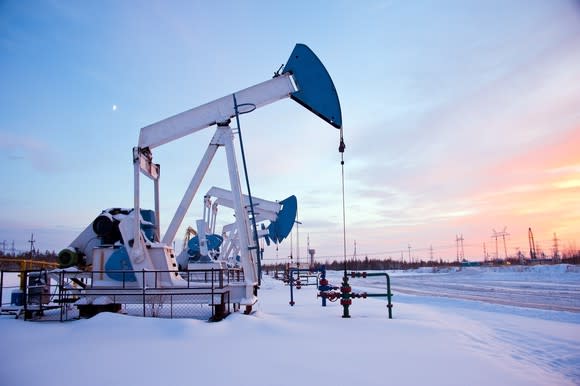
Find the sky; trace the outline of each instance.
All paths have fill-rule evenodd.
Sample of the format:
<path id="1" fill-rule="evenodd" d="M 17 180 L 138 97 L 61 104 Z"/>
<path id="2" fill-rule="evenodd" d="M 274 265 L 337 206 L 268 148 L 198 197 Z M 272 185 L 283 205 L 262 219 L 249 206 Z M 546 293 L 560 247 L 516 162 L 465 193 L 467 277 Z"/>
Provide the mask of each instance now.
<path id="1" fill-rule="evenodd" d="M 106 207 L 133 207 L 132 152 L 142 127 L 271 78 L 289 56 L 296 42 L 306 44 L 318 55 L 332 77 L 341 102 L 346 148 L 344 155 L 345 226 L 343 235 L 339 131 L 287 98 L 240 118 L 252 195 L 274 201 L 297 195 L 299 226 L 279 248 L 266 247 L 266 261 L 305 258 L 308 244 L 320 260 L 355 256 L 454 260 L 457 255 L 457 238 L 463 237 L 464 257 L 476 260 L 496 256 L 496 235 L 505 230 L 507 255 L 529 252 L 528 229 L 532 227 L 537 247 L 551 256 L 555 233 L 560 251 L 580 248 L 580 60 L 580 3 L 576 1 L 362 1 L 296 1 L 279 5 L 264 1 L 235 2 L 171 1 L 0 1 L 0 170 L 0 242 L 6 241 L 5 248 L 29 249 L 28 241 L 33 233 L 37 249 L 60 251 Z M 211 128 L 154 149 L 154 161 L 161 164 L 161 228 L 166 229 L 213 133 Z M 218 153 L 176 238 L 202 215 L 203 194 L 212 186 L 228 187 L 224 154 Z M 144 181 L 142 207 L 153 206 L 152 184 Z M 498 255 L 504 256 L 503 238 L 498 238 Z M 224 212 L 224 223 L 232 221 L 231 214 Z"/>

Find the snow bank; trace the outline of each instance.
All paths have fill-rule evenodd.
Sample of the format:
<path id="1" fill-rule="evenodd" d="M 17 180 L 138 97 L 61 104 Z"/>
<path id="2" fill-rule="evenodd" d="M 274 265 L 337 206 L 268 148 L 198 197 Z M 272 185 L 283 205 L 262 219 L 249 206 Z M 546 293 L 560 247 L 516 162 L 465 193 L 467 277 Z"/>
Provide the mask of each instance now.
<path id="1" fill-rule="evenodd" d="M 314 287 L 307 287 L 295 292 L 296 307 L 289 307 L 289 289 L 280 282 L 265 277 L 256 314 L 251 315 L 233 314 L 220 323 L 208 323 L 196 320 L 168 320 L 132 317 L 115 314 L 101 314 L 91 319 L 64 323 L 44 323 L 24 322 L 5 317 L 0 317 L 0 377 L 2 384 L 14 386 L 37 384 L 48 386 L 77 381 L 84 386 L 103 385 L 156 385 L 189 383 L 250 386 L 269 385 L 294 386 L 298 383 L 329 385 L 490 385 L 571 385 L 580 382 L 580 374 L 573 369 L 580 368 L 580 320 L 573 322 L 548 321 L 497 312 L 482 311 L 468 302 L 458 303 L 449 299 L 438 303 L 432 299 L 399 294 L 395 298 L 394 319 L 388 320 L 385 302 L 378 299 L 354 300 L 350 319 L 341 318 L 341 306 L 334 303 L 325 308 L 321 307 Z"/>

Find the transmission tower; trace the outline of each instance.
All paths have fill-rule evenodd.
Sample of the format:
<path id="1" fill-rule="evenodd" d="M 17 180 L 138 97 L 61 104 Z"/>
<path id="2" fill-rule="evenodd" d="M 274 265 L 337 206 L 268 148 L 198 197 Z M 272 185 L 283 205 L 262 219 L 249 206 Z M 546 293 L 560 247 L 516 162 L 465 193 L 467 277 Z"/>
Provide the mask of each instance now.
<path id="1" fill-rule="evenodd" d="M 506 238 L 505 240 L 506 235 L 508 235 L 510 234 L 506 232 L 506 227 L 504 227 L 504 229 L 501 233 L 503 240 L 504 248 L 505 258 L 507 259 L 508 256 L 507 253 Z"/>
<path id="2" fill-rule="evenodd" d="M 505 237 L 511 235 L 506 231 L 507 227 L 504 227 L 503 231 L 499 232 L 498 232 L 494 229 L 493 228 L 493 233 L 491 237 L 495 239 L 496 258 L 499 259 L 498 244 L 498 237 L 502 237 L 503 240 L 505 257 L 507 260 L 507 250 L 506 241 Z"/>
<path id="3" fill-rule="evenodd" d="M 557 237 L 555 231 L 553 235 L 554 236 L 553 241 L 554 242 L 553 247 L 553 258 L 555 259 L 559 259 L 559 255 L 558 244 L 559 239 Z"/>
<path id="4" fill-rule="evenodd" d="M 30 243 L 30 252 L 31 256 L 33 255 L 35 250 L 34 247 L 35 240 L 34 239 L 34 234 L 31 234 L 31 239 L 27 242 Z"/>
<path id="5" fill-rule="evenodd" d="M 493 233 L 491 237 L 495 239 L 495 258 L 498 259 L 499 259 L 498 248 L 498 236 L 499 238 L 498 232 L 495 231 L 495 229 L 492 229 Z"/>
<path id="6" fill-rule="evenodd" d="M 463 243 L 464 239 L 462 234 L 459 236 L 456 235 L 457 259 L 457 261 L 463 261 L 464 259 L 464 252 Z"/>
<path id="7" fill-rule="evenodd" d="M 484 241 L 483 246 L 484 263 L 485 262 L 489 261 L 488 260 L 488 254 L 486 249 L 486 245 Z"/>

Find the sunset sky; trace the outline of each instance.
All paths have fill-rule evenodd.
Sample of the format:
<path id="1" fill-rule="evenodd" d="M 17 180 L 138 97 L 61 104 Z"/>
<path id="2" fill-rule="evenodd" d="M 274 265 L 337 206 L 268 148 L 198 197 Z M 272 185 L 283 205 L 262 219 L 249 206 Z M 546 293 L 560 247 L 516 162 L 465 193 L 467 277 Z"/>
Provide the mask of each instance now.
<path id="1" fill-rule="evenodd" d="M 528 253 L 528 228 L 532 228 L 538 247 L 551 256 L 555 233 L 560 250 L 580 249 L 580 1 L 296 1 L 277 4 L 269 1 L 0 1 L 0 147 L 2 187 L 0 194 L 0 241 L 23 251 L 33 232 L 38 249 L 60 251 L 106 207 L 133 207 L 131 148 L 136 145 L 141 127 L 269 79 L 287 59 L 296 43 L 305 43 L 318 55 L 332 77 L 341 101 L 346 149 L 344 156 L 347 256 L 356 256 L 407 258 L 410 245 L 412 258 L 456 259 L 456 237 L 463 235 L 466 259 L 482 260 L 484 243 L 491 258 L 496 255 L 493 232 L 506 230 L 507 254 Z M 252 194 L 268 200 L 281 200 L 293 194 L 298 197 L 300 228 L 292 234 L 293 255 L 305 258 L 307 238 L 321 260 L 343 255 L 341 179 L 338 131 L 291 100 L 284 100 L 241 117 Z M 155 161 L 161 164 L 161 229 L 165 230 L 214 131 L 209 129 L 154 150 Z M 218 154 L 177 237 L 201 216 L 203 194 L 213 185 L 228 188 L 224 154 Z M 290 239 L 278 248 L 267 247 L 265 257 L 284 261 L 290 253 Z M 143 207 L 152 206 L 152 188 L 145 182 Z M 224 212 L 223 222 L 232 222 L 231 214 Z M 499 238 L 499 256 L 503 257 L 503 240 Z"/>

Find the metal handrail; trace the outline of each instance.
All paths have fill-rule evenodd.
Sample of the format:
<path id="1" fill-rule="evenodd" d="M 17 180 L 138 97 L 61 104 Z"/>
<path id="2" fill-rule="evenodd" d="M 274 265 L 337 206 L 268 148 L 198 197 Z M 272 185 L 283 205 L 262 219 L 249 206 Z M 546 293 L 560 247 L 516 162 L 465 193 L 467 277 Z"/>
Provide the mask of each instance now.
<path id="1" fill-rule="evenodd" d="M 20 273 L 24 279 L 17 288 L 21 288 L 21 303 L 17 306 L 19 315 L 23 315 L 25 320 L 42 318 L 47 310 L 55 310 L 54 316 L 61 321 L 70 320 L 69 305 L 74 303 L 82 297 L 87 296 L 97 297 L 106 296 L 110 297 L 113 303 L 139 305 L 143 302 L 143 310 L 142 315 L 147 316 L 147 306 L 151 301 L 150 296 L 162 297 L 164 304 L 171 304 L 170 316 L 174 317 L 173 304 L 178 307 L 188 304 L 187 300 L 190 296 L 194 304 L 205 295 L 209 300 L 208 305 L 212 306 L 212 316 L 217 321 L 230 313 L 230 283 L 243 282 L 244 276 L 240 269 L 213 269 L 186 272 L 190 276 L 197 274 L 202 276 L 193 279 L 186 287 L 169 287 L 160 285 L 159 280 L 163 274 L 179 274 L 183 272 L 173 271 L 78 271 L 56 270 L 50 271 L 42 270 L 10 271 L 0 270 L 0 296 L 6 295 L 3 287 L 7 284 L 3 273 L 8 272 Z M 93 285 L 94 279 L 107 272 L 121 273 L 121 280 L 110 286 Z M 43 280 L 38 286 L 30 286 L 30 276 L 42 274 Z M 143 285 L 137 282 L 132 282 L 128 279 L 132 275 L 141 275 Z M 153 279 L 150 286 L 145 285 L 147 277 Z M 135 296 L 141 299 L 134 303 Z M 219 306 L 219 311 L 213 309 Z"/>

